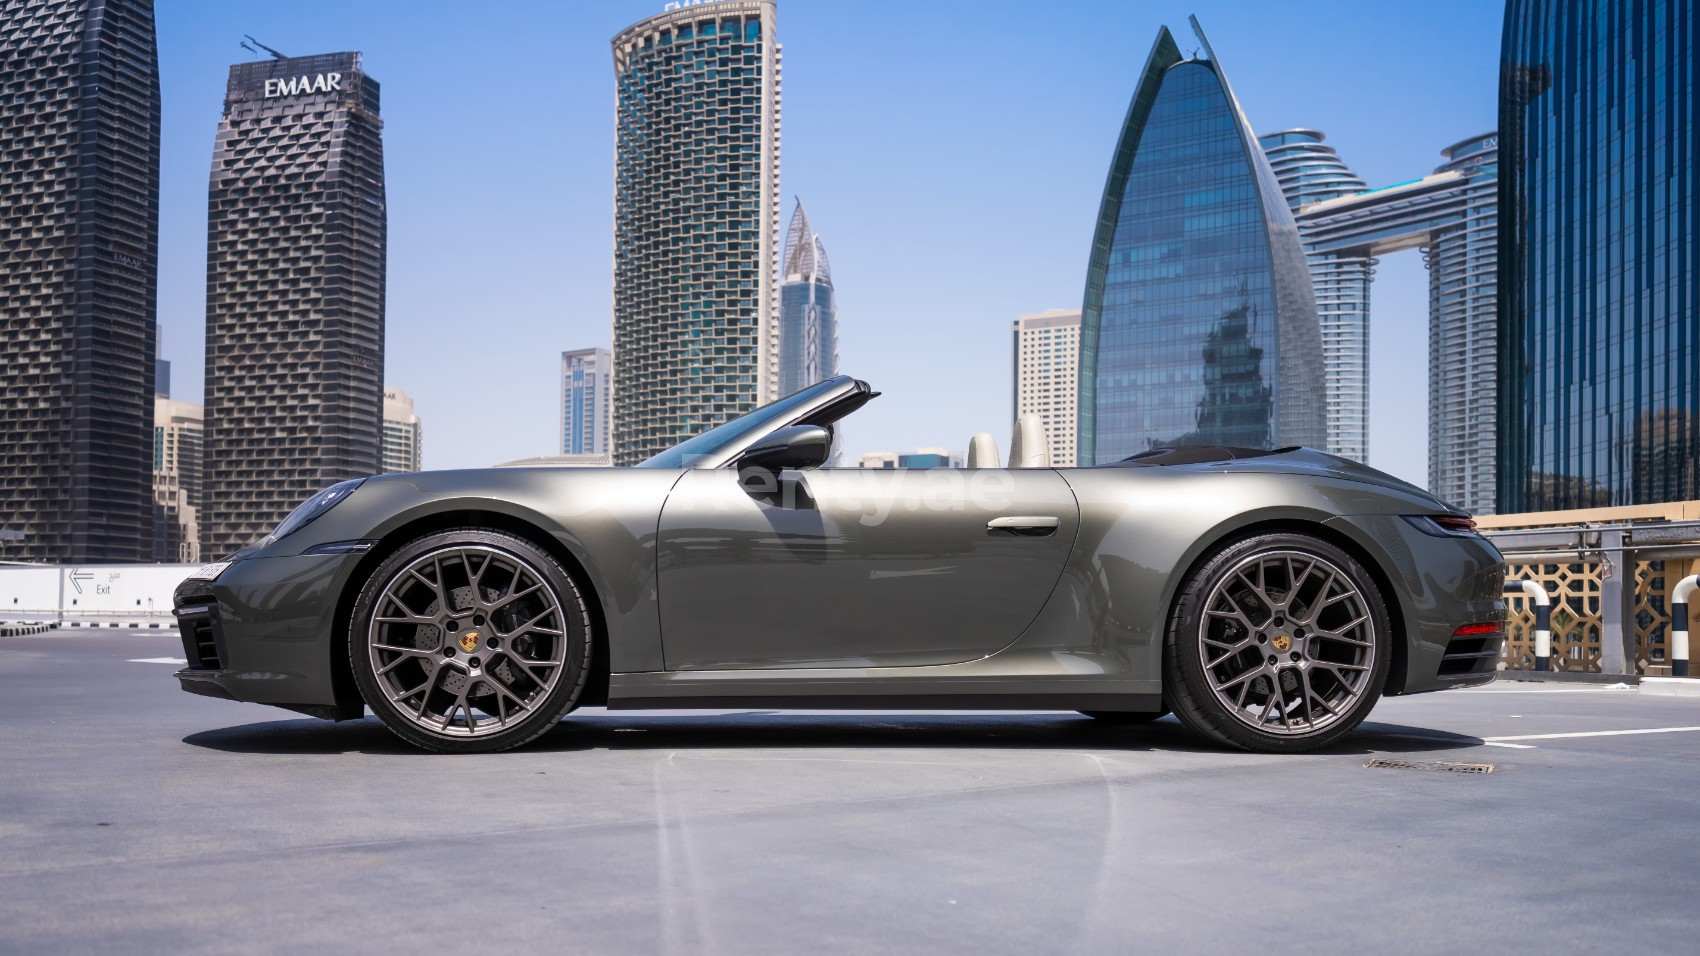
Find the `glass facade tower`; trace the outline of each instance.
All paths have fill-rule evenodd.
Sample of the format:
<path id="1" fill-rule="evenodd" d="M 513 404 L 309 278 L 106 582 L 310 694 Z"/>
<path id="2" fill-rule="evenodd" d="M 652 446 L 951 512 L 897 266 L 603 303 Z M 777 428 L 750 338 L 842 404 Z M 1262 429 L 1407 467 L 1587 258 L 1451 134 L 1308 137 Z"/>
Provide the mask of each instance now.
<path id="1" fill-rule="evenodd" d="M 8 0 L 0 5 L 0 216 L 0 341 L 5 342 L 5 375 L 0 381 L 0 529 L 24 535 L 4 546 L 7 558 L 43 562 L 132 562 L 152 557 L 153 500 L 150 438 L 154 413 L 160 135 L 160 92 L 153 5 L 149 0 Z"/>
<path id="2" fill-rule="evenodd" d="M 1683 0 L 1509 0 L 1505 13 L 1500 80 L 1501 166 L 1500 294 L 1499 507 L 1515 512 L 1700 499 L 1700 241 L 1696 229 L 1695 5 Z"/>
<path id="3" fill-rule="evenodd" d="M 1428 490 L 1445 501 L 1477 515 L 1496 511 L 1496 433 L 1498 381 L 1498 135 L 1490 134 L 1467 139 L 1442 151 L 1446 161 L 1436 170 L 1435 177 L 1458 176 L 1450 201 L 1456 210 L 1431 228 L 1425 253 L 1429 282 L 1429 409 Z"/>
<path id="4" fill-rule="evenodd" d="M 787 231 L 783 249 L 784 277 L 780 295 L 778 395 L 786 395 L 838 374 L 837 330 L 836 311 L 830 264 L 820 237 L 812 231 L 803 206 L 799 200 Z"/>
<path id="5" fill-rule="evenodd" d="M 609 456 L 611 353 L 604 348 L 589 348 L 563 352 L 561 371 L 561 431 L 560 454 L 564 456 Z"/>
<path id="6" fill-rule="evenodd" d="M 613 456 L 615 465 L 633 464 L 774 398 L 777 385 L 780 67 L 773 0 L 720 0 L 679 6 L 634 24 L 612 39 L 616 98 L 613 329 Z"/>
<path id="7" fill-rule="evenodd" d="M 1287 445 L 1322 446 L 1326 439 L 1322 352 L 1316 307 L 1296 226 L 1279 186 L 1229 87 L 1220 65 L 1194 20 L 1204 57 L 1184 59 L 1168 29 L 1161 29 L 1130 104 L 1111 165 L 1094 236 L 1082 313 L 1078 448 L 1082 464 L 1105 463 L 1156 447 L 1199 444 L 1265 448 Z"/>
<path id="8" fill-rule="evenodd" d="M 1497 135 L 1476 136 L 1441 151 L 1447 160 L 1428 177 L 1368 190 L 1315 131 L 1300 129 L 1265 135 L 1261 140 L 1298 220 L 1321 313 L 1328 394 L 1329 451 L 1367 462 L 1369 288 L 1380 255 L 1422 248 L 1429 273 L 1428 487 L 1437 497 L 1476 514 L 1494 511 L 1496 386 Z"/>
<path id="9" fill-rule="evenodd" d="M 1323 450 L 1361 462 L 1368 461 L 1369 348 L 1369 293 L 1375 259 L 1366 252 L 1335 254 L 1315 252 L 1307 241 L 1306 255 L 1318 312 L 1323 354 L 1327 434 Z M 1304 206 L 1362 192 L 1369 187 L 1325 144 L 1322 132 L 1297 128 L 1263 136 L 1260 142 L 1292 211 L 1296 214 Z M 1301 238 L 1308 238 L 1302 219 L 1299 226 Z"/>

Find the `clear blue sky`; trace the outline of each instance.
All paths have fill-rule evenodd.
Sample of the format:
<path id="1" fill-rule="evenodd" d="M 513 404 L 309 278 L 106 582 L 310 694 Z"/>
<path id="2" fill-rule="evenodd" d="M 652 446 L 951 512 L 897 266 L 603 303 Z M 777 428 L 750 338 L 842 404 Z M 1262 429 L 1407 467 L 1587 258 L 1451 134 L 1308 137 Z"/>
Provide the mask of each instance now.
<path id="1" fill-rule="evenodd" d="M 779 37 L 784 46 L 783 217 L 800 194 L 831 255 L 840 304 L 841 366 L 886 393 L 848 423 L 850 452 L 965 445 L 972 432 L 990 429 L 1006 446 L 1010 412 L 1009 323 L 1019 313 L 1079 305 L 1092 224 L 1119 123 L 1158 26 L 1167 23 L 1190 50 L 1186 14 L 1197 13 L 1258 133 L 1299 125 L 1320 129 L 1371 186 L 1409 180 L 1433 170 L 1444 146 L 1494 128 L 1501 3 L 1496 0 L 1437 0 L 1424 4 L 1344 2 L 938 2 L 779 0 Z M 159 315 L 176 398 L 199 401 L 202 381 L 207 173 L 228 65 L 252 58 L 237 43 L 246 32 L 293 56 L 356 49 L 382 85 L 390 227 L 386 382 L 412 394 L 424 423 L 427 468 L 478 466 L 556 451 L 559 351 L 610 343 L 613 89 L 609 39 L 628 24 L 662 10 L 662 0 L 468 0 L 293 0 L 280 4 L 171 1 L 157 6 L 164 103 Z M 1415 251 L 1383 259 L 1373 294 L 1371 464 L 1426 484 L 1426 274 Z"/>

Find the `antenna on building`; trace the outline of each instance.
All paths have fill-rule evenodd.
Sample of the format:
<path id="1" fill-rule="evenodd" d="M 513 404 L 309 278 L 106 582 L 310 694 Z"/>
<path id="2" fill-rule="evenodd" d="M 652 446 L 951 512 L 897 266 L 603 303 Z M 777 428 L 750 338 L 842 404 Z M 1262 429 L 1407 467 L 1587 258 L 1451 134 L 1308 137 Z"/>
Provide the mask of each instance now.
<path id="1" fill-rule="evenodd" d="M 262 50 L 269 54 L 274 58 L 280 60 L 289 59 L 286 55 L 270 47 L 259 41 L 250 35 L 244 34 L 245 40 L 240 45 L 257 54 Z M 248 45 L 251 42 L 253 46 Z M 259 47 L 256 51 L 255 47 Z"/>

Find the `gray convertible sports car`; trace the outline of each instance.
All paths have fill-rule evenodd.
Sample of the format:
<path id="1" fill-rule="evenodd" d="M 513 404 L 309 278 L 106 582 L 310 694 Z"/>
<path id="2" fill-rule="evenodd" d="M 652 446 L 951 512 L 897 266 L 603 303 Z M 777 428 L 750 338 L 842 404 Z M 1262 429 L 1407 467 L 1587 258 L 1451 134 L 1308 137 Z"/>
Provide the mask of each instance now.
<path id="1" fill-rule="evenodd" d="M 1069 709 L 1107 721 L 1139 723 L 1172 711 L 1187 728 L 1224 745 L 1276 753 L 1328 746 L 1360 724 L 1379 697 L 1475 684 L 1492 679 L 1503 641 L 1502 558 L 1467 518 L 1417 489 L 1362 465 L 1307 449 L 1162 448 L 1105 466 L 871 470 L 826 468 L 835 423 L 877 395 L 863 382 L 842 375 L 788 396 L 626 469 L 509 468 L 388 475 L 338 483 L 304 503 L 258 545 L 200 570 L 177 590 L 175 605 L 188 665 L 176 675 L 190 693 L 270 704 L 334 720 L 360 718 L 367 706 L 397 735 L 427 750 L 496 751 L 536 739 L 574 708 L 763 708 Z"/>

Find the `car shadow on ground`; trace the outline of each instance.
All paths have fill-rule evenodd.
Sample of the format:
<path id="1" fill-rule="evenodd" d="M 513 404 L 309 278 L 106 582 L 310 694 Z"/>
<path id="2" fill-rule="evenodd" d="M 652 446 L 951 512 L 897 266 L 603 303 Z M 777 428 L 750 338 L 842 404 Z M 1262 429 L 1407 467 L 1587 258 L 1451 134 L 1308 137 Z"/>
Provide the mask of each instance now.
<path id="1" fill-rule="evenodd" d="M 600 750 L 667 750 L 764 748 L 809 749 L 996 749 L 1157 751 L 1223 753 L 1223 749 L 1190 734 L 1171 716 L 1146 725 L 1113 726 L 1079 715 L 1060 713 L 983 714 L 899 713 L 864 714 L 757 711 L 706 714 L 609 712 L 594 708 L 576 713 L 526 747 L 524 752 L 566 752 Z M 211 750 L 255 755 L 400 754 L 421 752 L 390 734 L 374 717 L 336 724 L 307 718 L 260 722 L 201 732 L 183 738 L 184 743 Z M 1367 722 L 1337 745 L 1314 753 L 1329 755 L 1432 752 L 1473 748 L 1484 744 L 1478 737 L 1394 724 Z"/>

